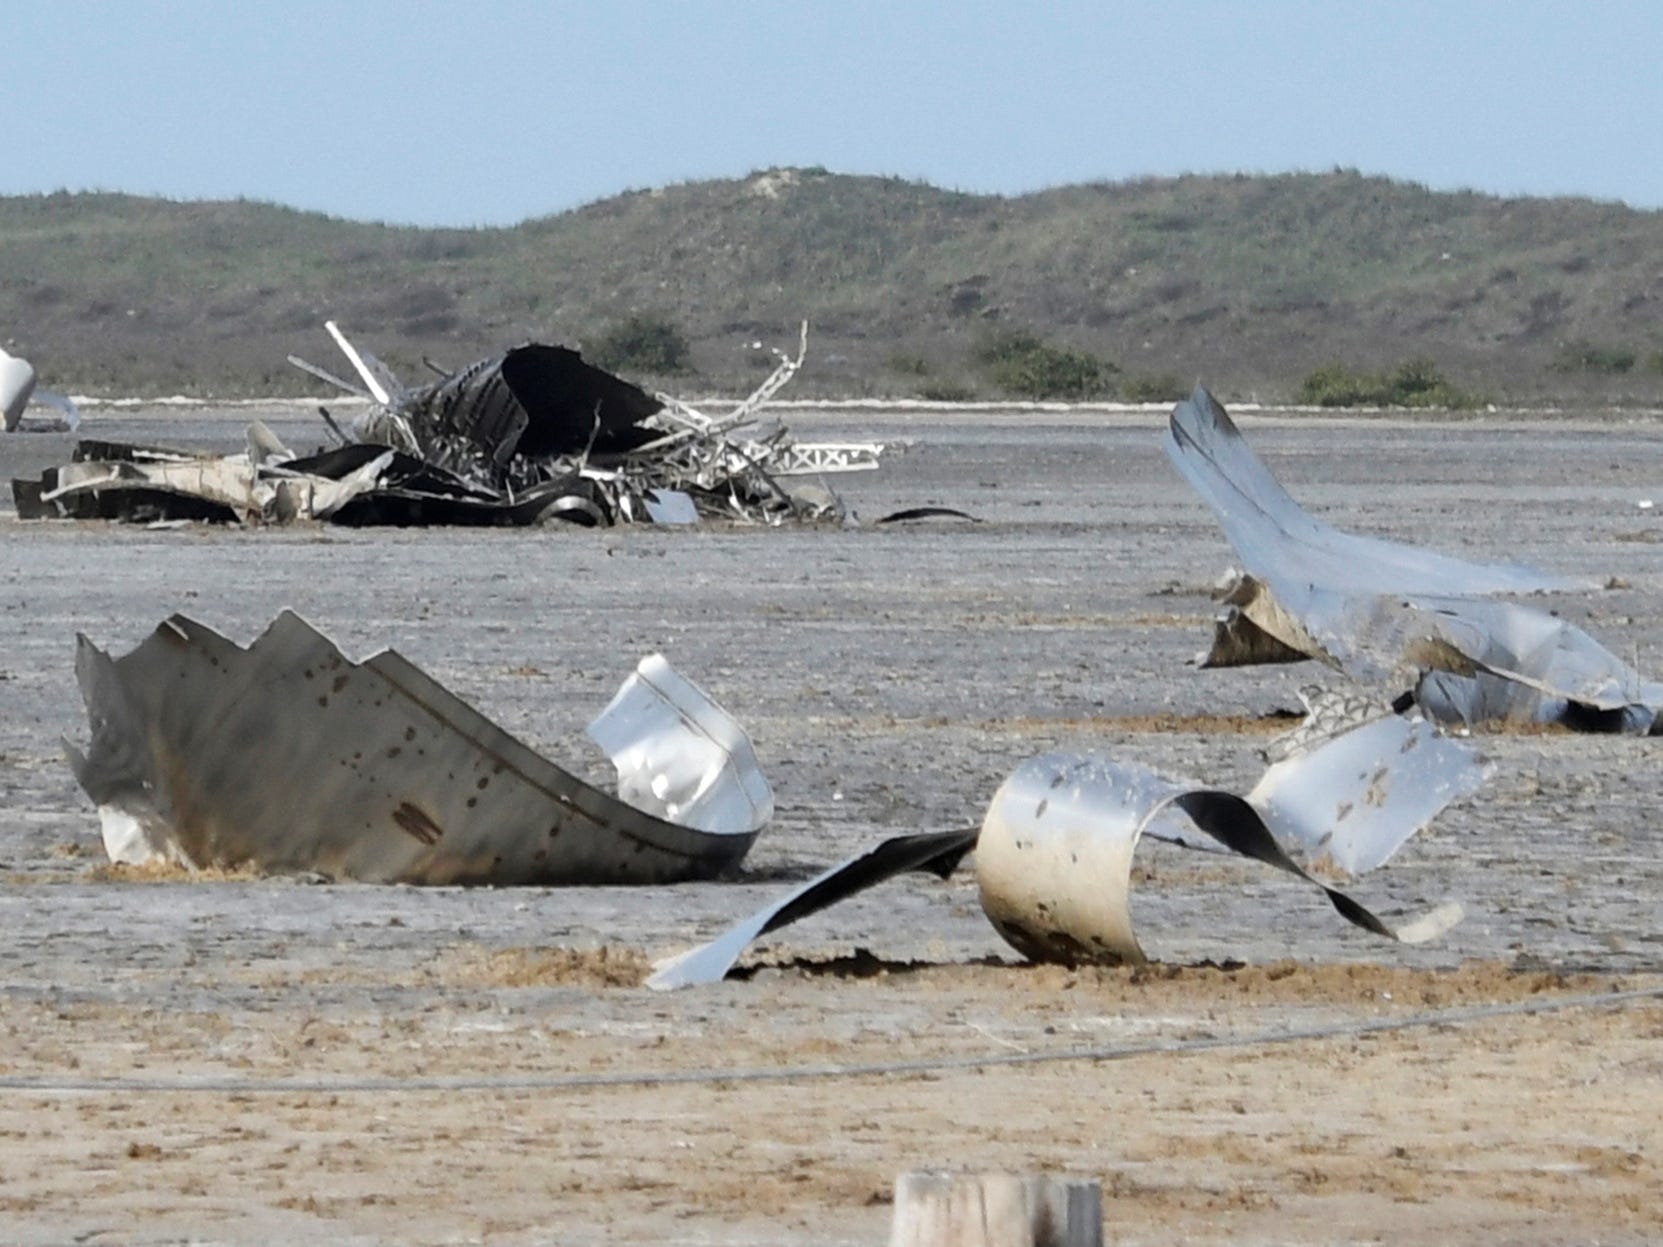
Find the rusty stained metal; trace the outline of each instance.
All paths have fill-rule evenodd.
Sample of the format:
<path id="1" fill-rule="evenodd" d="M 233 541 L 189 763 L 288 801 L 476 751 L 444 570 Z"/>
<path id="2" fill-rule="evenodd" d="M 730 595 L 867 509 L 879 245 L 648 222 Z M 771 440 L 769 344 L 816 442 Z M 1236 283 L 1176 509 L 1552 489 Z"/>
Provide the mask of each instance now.
<path id="1" fill-rule="evenodd" d="M 1200 387 L 1171 413 L 1165 447 L 1169 458 L 1213 510 L 1242 566 L 1226 589 L 1211 648 L 1198 660 L 1204 668 L 1313 659 L 1394 694 L 1407 688 L 1424 712 L 1442 723 L 1466 726 L 1496 720 L 1560 723 L 1580 729 L 1647 733 L 1659 725 L 1663 688 L 1620 661 L 1583 630 L 1547 612 L 1492 596 L 1594 587 L 1592 582 L 1514 565 L 1473 564 L 1403 544 L 1341 532 L 1305 513 L 1253 453 L 1222 406 Z"/>
<path id="2" fill-rule="evenodd" d="M 614 760 L 629 792 L 656 795 L 647 809 L 605 793 L 536 753 L 389 649 L 356 664 L 300 617 L 286 610 L 246 650 L 194 620 L 175 614 L 132 652 L 114 659 L 81 636 L 75 667 L 93 732 L 86 753 L 65 742 L 74 774 L 99 809 L 106 848 L 113 860 L 132 862 L 162 857 L 196 868 L 252 866 L 271 873 L 301 872 L 372 883 L 536 885 L 657 883 L 717 877 L 736 868 L 772 812 L 772 798 L 745 733 L 715 702 L 656 655 L 644 661 L 589 729 Z"/>
<path id="3" fill-rule="evenodd" d="M 1382 937 L 1412 944 L 1436 938 L 1461 919 L 1461 907 L 1454 903 L 1390 924 L 1347 894 L 1315 877 L 1299 861 L 1359 873 L 1380 865 L 1449 803 L 1476 790 L 1488 769 L 1469 747 L 1443 736 L 1428 722 L 1377 710 L 1363 723 L 1346 713 L 1332 736 L 1308 732 L 1291 744 L 1247 795 L 1170 780 L 1134 763 L 1096 755 L 1048 754 L 1025 761 L 994 794 L 980 829 L 895 837 L 831 869 L 703 945 L 659 963 L 647 984 L 659 990 L 718 981 L 755 938 L 910 869 L 947 873 L 973 848 L 981 908 L 1004 940 L 1029 960 L 1067 963 L 1142 963 L 1147 957 L 1133 929 L 1130 911 L 1133 854 L 1144 836 L 1190 849 L 1240 854 L 1319 887 L 1345 920 Z M 1331 706 L 1320 705 L 1311 718 L 1332 723 Z"/>

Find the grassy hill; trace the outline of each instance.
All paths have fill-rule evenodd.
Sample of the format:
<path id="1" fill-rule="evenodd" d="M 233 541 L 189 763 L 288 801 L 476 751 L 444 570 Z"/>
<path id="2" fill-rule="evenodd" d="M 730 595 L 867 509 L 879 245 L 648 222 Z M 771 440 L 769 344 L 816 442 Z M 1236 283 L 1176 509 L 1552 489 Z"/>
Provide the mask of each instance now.
<path id="1" fill-rule="evenodd" d="M 1292 399 L 1309 371 L 1329 362 L 1376 370 L 1424 356 L 1457 385 L 1497 399 L 1592 398 L 1663 402 L 1663 215 L 1607 203 L 1446 193 L 1342 171 L 1324 175 L 1192 177 L 1074 186 L 1013 198 L 956 193 L 909 181 L 798 169 L 628 193 L 508 229 L 422 229 L 346 221 L 250 201 L 180 203 L 104 193 L 0 198 L 0 342 L 31 358 L 53 386 L 82 392 L 232 395 L 315 391 L 316 384 L 285 365 L 289 351 L 338 367 L 320 323 L 330 317 L 413 379 L 422 356 L 455 365 L 529 338 L 583 345 L 632 312 L 667 319 L 687 337 L 694 372 L 670 382 L 681 393 L 737 390 L 754 381 L 769 359 L 750 344 L 791 345 L 799 319 L 812 322 L 810 363 L 794 389 L 800 395 L 952 393 L 997 398 L 1001 389 L 975 359 L 993 336 L 1018 332 L 1116 364 L 1111 383 L 1132 394 L 1202 378 L 1226 395 Z"/>

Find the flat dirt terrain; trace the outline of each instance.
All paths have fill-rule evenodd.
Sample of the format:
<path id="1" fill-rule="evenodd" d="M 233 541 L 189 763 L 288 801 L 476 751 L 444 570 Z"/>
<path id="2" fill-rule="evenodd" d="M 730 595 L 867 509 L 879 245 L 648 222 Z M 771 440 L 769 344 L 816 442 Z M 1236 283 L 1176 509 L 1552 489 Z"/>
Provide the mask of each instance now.
<path id="1" fill-rule="evenodd" d="M 1158 413 L 782 411 L 799 436 L 911 442 L 878 472 L 835 481 L 862 518 L 938 503 L 982 518 L 895 526 L 501 531 L 170 528 L 22 522 L 0 512 L 0 1240 L 9 1243 L 468 1243 L 883 1244 L 898 1172 L 935 1168 L 1068 1172 L 1101 1180 L 1111 1243 L 1649 1243 L 1663 1236 L 1663 741 L 1539 732 L 1479 734 L 1494 777 L 1352 890 L 1385 914 L 1459 899 L 1468 917 L 1435 944 L 1401 948 L 1347 927 L 1312 888 L 1253 865 L 1149 846 L 1140 852 L 1133 906 L 1153 967 L 1078 970 L 1022 964 L 980 915 L 972 876 L 899 878 L 762 941 L 725 984 L 663 995 L 638 985 L 654 960 L 701 940 L 832 862 L 897 832 L 971 826 L 1017 763 L 1047 749 L 1096 750 L 1245 792 L 1315 666 L 1197 671 L 1228 549 L 1210 514 L 1163 459 Z M 736 881 L 656 888 L 425 890 L 111 868 L 58 742 L 89 734 L 72 670 L 76 632 L 122 654 L 178 610 L 246 644 L 285 606 L 297 610 L 356 658 L 390 645 L 552 759 L 601 780 L 609 768 L 580 731 L 643 654 L 660 650 L 750 728 L 779 811 Z M 1298 499 L 1334 523 L 1480 560 L 1515 559 L 1596 578 L 1606 589 L 1542 600 L 1652 676 L 1663 673 L 1663 506 L 1663 417 L 1496 415 L 1464 420 L 1244 415 L 1243 432 Z M 92 412 L 82 432 L 110 439 L 236 449 L 250 410 Z M 68 435 L 0 437 L 0 477 L 31 473 L 68 457 Z M 300 406 L 259 411 L 293 445 L 322 440 Z"/>

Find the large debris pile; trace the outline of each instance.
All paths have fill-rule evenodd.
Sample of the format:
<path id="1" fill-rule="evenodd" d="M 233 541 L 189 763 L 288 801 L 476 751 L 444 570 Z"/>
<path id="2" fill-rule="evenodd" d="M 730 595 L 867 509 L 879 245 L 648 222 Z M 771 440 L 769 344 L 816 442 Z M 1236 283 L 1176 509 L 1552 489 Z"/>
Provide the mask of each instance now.
<path id="1" fill-rule="evenodd" d="M 758 523 L 843 517 L 837 496 L 819 484 L 792 489 L 791 478 L 877 468 L 884 447 L 876 443 L 798 443 L 782 425 L 762 423 L 758 413 L 801 367 L 807 337 L 795 356 L 785 356 L 756 392 L 725 414 L 713 418 L 668 395 L 654 395 L 586 362 L 570 348 L 535 343 L 518 346 L 418 388 L 407 388 L 382 362 L 356 348 L 331 322 L 328 328 L 362 380 L 358 385 L 291 356 L 302 369 L 366 401 L 348 433 L 325 410 L 322 414 L 339 445 L 310 455 L 295 454 L 259 422 L 250 427 L 246 453 L 225 455 L 93 441 L 78 443 L 70 464 L 12 484 L 21 518 L 194 519 L 271 523 L 308 519 L 350 524 L 534 524 L 558 519 L 594 527 L 623 522 L 687 523 L 706 515 Z"/>

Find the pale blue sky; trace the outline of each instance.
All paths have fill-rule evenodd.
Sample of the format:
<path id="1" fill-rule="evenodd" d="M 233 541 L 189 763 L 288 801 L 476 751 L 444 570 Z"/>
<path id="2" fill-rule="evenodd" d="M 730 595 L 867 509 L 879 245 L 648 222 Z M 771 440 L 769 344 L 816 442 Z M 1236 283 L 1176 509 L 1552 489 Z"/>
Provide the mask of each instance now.
<path id="1" fill-rule="evenodd" d="M 787 165 L 823 165 L 836 172 L 894 174 L 964 190 L 1016 193 L 1072 182 L 1187 172 L 1320 170 L 1343 165 L 1432 184 L 1511 194 L 1577 194 L 1663 208 L 1663 5 L 1650 0 L 1403 3 L 1170 0 L 1164 3 L 853 0 L 609 0 L 540 4 L 527 0 L 0 0 L 0 193 L 100 188 L 191 199 L 248 196 L 350 217 L 427 224 L 508 224 L 632 189 Z"/>

